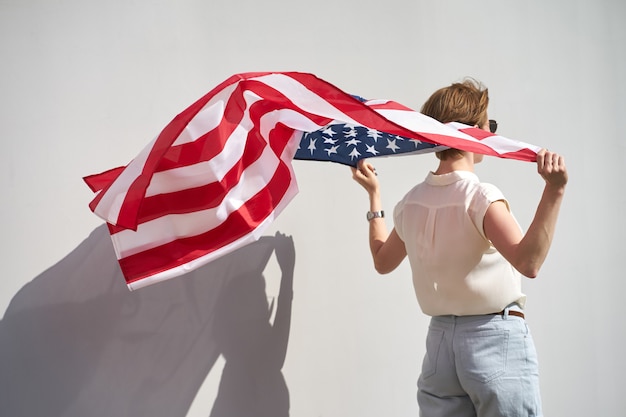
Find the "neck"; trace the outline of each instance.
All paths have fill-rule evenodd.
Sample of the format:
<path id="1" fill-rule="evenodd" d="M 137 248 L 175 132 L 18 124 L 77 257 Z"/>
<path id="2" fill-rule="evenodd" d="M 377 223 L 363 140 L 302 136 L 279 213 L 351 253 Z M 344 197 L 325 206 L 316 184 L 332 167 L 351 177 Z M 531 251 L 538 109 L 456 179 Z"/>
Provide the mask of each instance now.
<path id="1" fill-rule="evenodd" d="M 463 152 L 462 156 L 457 158 L 451 159 L 441 160 L 438 168 L 435 172 L 436 175 L 440 175 L 448 173 L 455 171 L 465 171 L 474 172 L 474 160 L 473 153 L 469 152 Z"/>

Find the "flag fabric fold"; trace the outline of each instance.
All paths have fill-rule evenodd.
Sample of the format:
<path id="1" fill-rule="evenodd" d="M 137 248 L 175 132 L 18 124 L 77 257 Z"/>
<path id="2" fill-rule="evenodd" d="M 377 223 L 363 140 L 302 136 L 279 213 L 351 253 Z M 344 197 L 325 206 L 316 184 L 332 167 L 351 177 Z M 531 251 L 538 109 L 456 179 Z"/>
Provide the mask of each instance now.
<path id="1" fill-rule="evenodd" d="M 510 139 L 458 123 L 442 124 L 405 106 L 389 100 L 362 100 L 311 74 L 292 72 L 239 73 L 227 79 L 175 117 L 128 165 L 83 178 L 96 195 L 88 207 L 107 222 L 116 254 L 128 286 L 132 290 L 181 275 L 256 240 L 298 192 L 292 164 L 293 159 L 330 161 L 353 166 L 363 158 L 430 152 L 451 147 L 484 154 L 534 162 L 539 147 Z"/>

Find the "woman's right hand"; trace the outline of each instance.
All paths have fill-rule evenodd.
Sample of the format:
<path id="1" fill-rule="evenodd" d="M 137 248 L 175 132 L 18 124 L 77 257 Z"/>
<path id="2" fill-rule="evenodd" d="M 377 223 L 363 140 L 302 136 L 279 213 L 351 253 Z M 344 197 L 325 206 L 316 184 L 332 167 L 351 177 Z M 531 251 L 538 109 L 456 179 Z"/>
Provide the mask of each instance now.
<path id="1" fill-rule="evenodd" d="M 568 181 L 568 175 L 563 156 L 553 152 L 551 152 L 546 149 L 542 149 L 537 155 L 537 170 L 548 186 L 555 188 L 564 188 Z"/>

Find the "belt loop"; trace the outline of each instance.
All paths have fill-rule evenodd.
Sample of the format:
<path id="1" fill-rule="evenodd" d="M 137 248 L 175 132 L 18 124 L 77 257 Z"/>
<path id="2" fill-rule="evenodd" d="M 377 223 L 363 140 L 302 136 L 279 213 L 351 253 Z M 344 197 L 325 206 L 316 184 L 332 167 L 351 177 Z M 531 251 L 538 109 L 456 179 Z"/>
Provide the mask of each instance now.
<path id="1" fill-rule="evenodd" d="M 503 317 L 504 320 L 507 320 L 509 315 L 510 306 L 508 306 L 504 308 L 502 317 Z"/>

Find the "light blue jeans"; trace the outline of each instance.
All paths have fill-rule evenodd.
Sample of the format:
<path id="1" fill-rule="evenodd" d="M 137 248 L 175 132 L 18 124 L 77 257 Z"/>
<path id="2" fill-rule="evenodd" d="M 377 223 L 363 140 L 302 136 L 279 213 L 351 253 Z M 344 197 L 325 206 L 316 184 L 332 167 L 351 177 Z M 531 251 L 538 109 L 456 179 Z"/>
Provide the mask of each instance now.
<path id="1" fill-rule="evenodd" d="M 418 401 L 421 417 L 542 417 L 537 356 L 531 335 L 524 319 L 508 314 L 508 307 L 503 315 L 467 316 L 442 316 L 432 317 L 427 337 L 427 349 L 418 383 Z"/>

